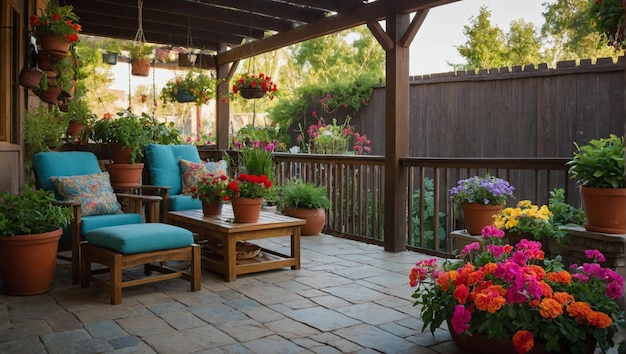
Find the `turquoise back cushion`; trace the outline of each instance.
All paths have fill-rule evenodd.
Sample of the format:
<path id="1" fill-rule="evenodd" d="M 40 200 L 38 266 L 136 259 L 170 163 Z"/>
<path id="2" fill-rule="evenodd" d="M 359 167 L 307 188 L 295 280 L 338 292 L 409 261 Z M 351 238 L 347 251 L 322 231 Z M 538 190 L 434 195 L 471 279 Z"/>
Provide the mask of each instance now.
<path id="1" fill-rule="evenodd" d="M 36 174 L 37 180 L 41 188 L 45 190 L 54 191 L 57 199 L 62 199 L 58 193 L 55 185 L 50 177 L 55 176 L 71 176 L 95 174 L 102 172 L 98 163 L 96 156 L 92 152 L 74 151 L 66 152 L 40 152 L 34 155 L 33 160 L 33 167 Z"/>
<path id="2" fill-rule="evenodd" d="M 175 195 L 180 194 L 182 190 L 182 184 L 181 173 L 178 160 L 182 159 L 194 162 L 200 162 L 201 160 L 196 146 L 192 145 L 171 145 L 151 144 L 146 147 L 145 154 L 146 161 L 150 178 L 150 184 L 160 186 L 171 186 L 170 194 Z"/>

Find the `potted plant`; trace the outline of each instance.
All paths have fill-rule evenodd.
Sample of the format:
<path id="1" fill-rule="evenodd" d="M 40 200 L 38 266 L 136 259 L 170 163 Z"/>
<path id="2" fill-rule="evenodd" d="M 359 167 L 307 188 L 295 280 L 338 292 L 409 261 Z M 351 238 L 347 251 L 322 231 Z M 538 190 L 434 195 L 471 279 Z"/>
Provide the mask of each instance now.
<path id="1" fill-rule="evenodd" d="M 150 56 L 153 52 L 154 46 L 148 44 L 144 42 L 130 42 L 125 45 L 125 48 L 128 52 L 131 65 L 131 74 L 137 76 L 149 76 L 150 66 Z"/>
<path id="2" fill-rule="evenodd" d="M 18 195 L 3 191 L 0 195 L 0 272 L 3 283 L 4 292 L 11 295 L 32 295 L 45 293 L 51 288 L 56 267 L 56 257 L 59 239 L 62 234 L 62 227 L 68 226 L 73 216 L 72 208 L 53 205 L 54 197 L 53 193 L 42 190 L 35 190 L 29 186 L 24 186 Z"/>
<path id="3" fill-rule="evenodd" d="M 219 80 L 213 78 L 201 69 L 194 69 L 189 71 L 183 76 L 176 76 L 176 78 L 167 82 L 161 91 L 160 97 L 164 103 L 173 102 L 177 102 L 181 103 L 188 102 L 195 102 L 196 105 L 206 104 L 211 98 L 215 97 L 217 87 Z"/>
<path id="4" fill-rule="evenodd" d="M 30 19 L 30 24 L 32 28 L 32 33 L 41 47 L 41 49 L 46 51 L 52 55 L 61 58 L 65 56 L 69 50 L 70 46 L 78 40 L 78 34 L 81 30 L 81 26 L 78 23 L 78 18 L 73 11 L 73 7 L 69 5 L 65 6 L 59 6 L 53 1 L 49 1 L 46 10 L 46 14 L 39 16 L 33 15 Z"/>
<path id="5" fill-rule="evenodd" d="M 306 224 L 301 227 L 301 235 L 318 235 L 322 230 L 326 221 L 325 209 L 329 209 L 333 206 L 328 198 L 326 187 L 313 184 L 300 179 L 296 179 L 288 182 L 279 188 L 279 202 L 283 211 L 289 216 L 306 220 Z"/>
<path id="6" fill-rule="evenodd" d="M 225 175 L 216 175 L 210 172 L 207 176 L 202 178 L 195 186 L 191 188 L 191 193 L 192 199 L 199 199 L 202 203 L 203 215 L 211 217 L 221 214 L 223 201 L 230 199 L 228 192 L 229 178 Z"/>
<path id="7" fill-rule="evenodd" d="M 231 201 L 235 222 L 256 222 L 258 221 L 262 205 L 263 199 L 272 187 L 273 183 L 264 175 L 259 176 L 242 173 L 236 179 L 229 182 L 226 195 Z"/>
<path id="8" fill-rule="evenodd" d="M 49 107 L 46 105 L 42 105 L 31 111 L 25 111 L 24 128 L 25 160 L 25 170 L 29 172 L 32 168 L 32 158 L 37 152 L 54 150 L 62 144 L 62 139 L 68 124 L 68 120 L 66 115 L 62 114 L 56 104 Z"/>
<path id="9" fill-rule="evenodd" d="M 433 333 L 445 321 L 456 344 L 466 353 L 530 353 L 569 353 L 580 354 L 593 353 L 597 343 L 603 352 L 614 345 L 613 339 L 623 322 L 623 313 L 616 301 L 621 298 L 623 291 L 623 278 L 614 271 L 600 266 L 599 262 L 604 262 L 604 256 L 597 250 L 585 251 L 589 261 L 569 271 L 563 269 L 559 256 L 555 259 L 545 259 L 539 242 L 526 240 L 515 246 L 502 244 L 503 231 L 488 225 L 482 232 L 486 245 L 475 242 L 465 247 L 462 252 L 465 260 L 447 260 L 441 266 L 435 258 L 418 261 L 409 276 L 411 287 L 417 287 L 412 295 L 414 306 L 419 306 L 420 316 L 424 324 L 422 330 L 428 328 Z"/>
<path id="10" fill-rule="evenodd" d="M 80 88 L 76 95 L 78 97 L 70 101 L 67 105 L 67 116 L 69 116 L 69 121 L 66 132 L 66 137 L 65 135 L 66 142 L 75 143 L 85 143 L 87 139 L 88 129 L 86 128 L 93 124 L 96 118 L 95 114 L 93 114 L 82 92 L 82 88 Z"/>
<path id="11" fill-rule="evenodd" d="M 260 98 L 269 93 L 271 99 L 273 99 L 277 89 L 277 85 L 272 81 L 270 77 L 262 73 L 258 74 L 258 75 L 246 73 L 236 80 L 232 88 L 232 94 L 235 95 L 240 94 L 242 98 L 251 99 Z"/>
<path id="12" fill-rule="evenodd" d="M 501 211 L 508 198 L 513 196 L 514 187 L 510 186 L 508 181 L 493 176 L 487 175 L 485 177 L 475 176 L 458 181 L 457 186 L 450 189 L 449 193 L 456 206 L 460 206 L 462 210 L 467 232 L 471 235 L 479 235 L 484 226 L 493 224 L 493 217 Z"/>
<path id="13" fill-rule="evenodd" d="M 623 138 L 612 134 L 607 138 L 591 139 L 588 144 L 580 146 L 574 142 L 576 150 L 568 164 L 570 177 L 576 179 L 581 186 L 580 191 L 582 196 L 587 223 L 584 228 L 589 231 L 619 234 L 626 234 L 626 192 L 624 176 L 624 145 Z"/>

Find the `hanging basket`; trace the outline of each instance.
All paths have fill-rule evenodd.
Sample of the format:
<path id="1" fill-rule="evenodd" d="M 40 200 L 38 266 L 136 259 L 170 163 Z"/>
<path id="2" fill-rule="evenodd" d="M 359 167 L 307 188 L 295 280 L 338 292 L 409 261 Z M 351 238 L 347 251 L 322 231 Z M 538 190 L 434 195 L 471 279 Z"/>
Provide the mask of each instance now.
<path id="1" fill-rule="evenodd" d="M 146 77 L 149 76 L 150 68 L 150 62 L 147 60 L 136 60 L 131 62 L 131 74 L 135 76 L 142 76 Z"/>
<path id="2" fill-rule="evenodd" d="M 254 88 L 243 88 L 239 90 L 241 96 L 246 99 L 256 99 L 261 98 L 265 96 L 265 92 L 262 87 L 258 87 Z"/>
<path id="3" fill-rule="evenodd" d="M 48 71 L 52 71 L 53 69 L 53 58 L 49 53 L 49 52 L 42 50 L 40 50 L 37 54 L 37 65 L 39 69 Z"/>
<path id="4" fill-rule="evenodd" d="M 215 69 L 215 62 L 213 56 L 209 54 L 198 54 L 195 61 L 195 66 L 201 69 L 206 69 L 208 70 Z"/>
<path id="5" fill-rule="evenodd" d="M 178 66 L 181 67 L 191 67 L 193 66 L 196 59 L 196 56 L 190 53 L 179 53 L 178 56 Z"/>
<path id="6" fill-rule="evenodd" d="M 196 98 L 190 91 L 184 90 L 178 90 L 176 96 L 176 98 L 177 102 L 182 103 L 195 102 Z"/>
<path id="7" fill-rule="evenodd" d="M 116 65 L 117 63 L 118 53 L 102 53 L 102 62 L 106 64 L 112 65 Z"/>
<path id="8" fill-rule="evenodd" d="M 60 35 L 50 34 L 45 36 L 41 37 L 39 42 L 41 49 L 47 52 L 54 58 L 60 59 L 66 56 L 72 44 L 64 39 L 66 38 Z"/>
<path id="9" fill-rule="evenodd" d="M 19 80 L 19 84 L 24 87 L 30 89 L 37 89 L 39 86 L 42 78 L 43 72 L 37 68 L 24 68 L 20 71 Z"/>

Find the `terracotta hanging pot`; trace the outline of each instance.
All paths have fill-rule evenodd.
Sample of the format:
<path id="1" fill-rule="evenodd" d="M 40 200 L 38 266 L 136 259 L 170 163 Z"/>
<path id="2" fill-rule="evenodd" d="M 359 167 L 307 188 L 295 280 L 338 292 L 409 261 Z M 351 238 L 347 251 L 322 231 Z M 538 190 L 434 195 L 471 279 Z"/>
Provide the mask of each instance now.
<path id="1" fill-rule="evenodd" d="M 131 74 L 135 76 L 145 76 L 145 77 L 149 76 L 150 68 L 150 62 L 147 60 L 136 60 L 131 62 Z"/>
<path id="2" fill-rule="evenodd" d="M 58 241 L 64 231 L 60 228 L 52 232 L 30 235 L 4 236 L 0 237 L 0 273 L 2 280 L 4 293 L 11 295 L 34 295 L 46 293 L 51 289 L 56 268 Z"/>
<path id="3" fill-rule="evenodd" d="M 258 87 L 254 88 L 243 88 L 239 90 L 242 97 L 246 99 L 256 99 L 261 98 L 265 96 L 265 92 L 262 87 Z"/>
<path id="4" fill-rule="evenodd" d="M 51 56 L 49 52 L 42 50 L 40 50 L 37 54 L 37 65 L 39 69 L 48 71 L 52 71 L 53 69 L 53 63 L 55 59 Z"/>
<path id="5" fill-rule="evenodd" d="M 461 208 L 463 213 L 463 217 L 467 231 L 471 235 L 480 235 L 484 226 L 491 225 L 495 222 L 494 216 L 500 213 L 504 205 L 494 205 L 488 204 L 486 205 L 478 203 L 462 203 Z"/>
<path id="6" fill-rule="evenodd" d="M 50 34 L 40 38 L 39 43 L 43 51 L 47 51 L 50 56 L 54 58 L 62 58 L 66 56 L 72 44 L 66 40 L 63 36 L 54 34 Z"/>
<path id="7" fill-rule="evenodd" d="M 293 208 L 285 207 L 284 210 L 285 214 L 289 216 L 301 219 L 306 220 L 306 224 L 301 226 L 301 235 L 306 236 L 319 235 L 324 227 L 326 220 L 326 216 L 324 208 L 312 209 Z"/>
<path id="8" fill-rule="evenodd" d="M 117 188 L 131 188 L 138 187 L 141 183 L 141 178 L 143 170 L 144 165 L 143 163 L 129 164 L 124 164 L 110 163 L 104 165 L 107 172 L 109 172 L 112 187 Z"/>
<path id="9" fill-rule="evenodd" d="M 69 122 L 66 134 L 69 137 L 71 137 L 73 142 L 85 142 L 86 138 L 82 136 L 82 132 L 85 126 L 85 124 L 77 122 L 73 120 Z"/>
<path id="10" fill-rule="evenodd" d="M 253 223 L 258 221 L 259 219 L 263 201 L 263 198 L 236 198 L 232 200 L 232 206 L 234 217 L 234 221 L 238 223 Z"/>
<path id="11" fill-rule="evenodd" d="M 178 66 L 181 67 L 192 67 L 195 61 L 195 55 L 194 55 L 190 53 L 178 53 Z"/>
<path id="12" fill-rule="evenodd" d="M 581 187 L 581 193 L 584 204 L 584 209 L 587 220 L 586 231 L 599 232 L 613 234 L 626 234 L 626 188 L 603 188 Z"/>
<path id="13" fill-rule="evenodd" d="M 19 80 L 20 85 L 26 88 L 31 89 L 37 89 L 39 86 L 42 78 L 43 72 L 37 68 L 24 68 L 20 71 Z"/>
<path id="14" fill-rule="evenodd" d="M 221 201 L 217 201 L 207 202 L 202 201 L 202 205 L 203 215 L 207 217 L 212 217 L 219 216 L 221 213 L 223 204 Z"/>
<path id="15" fill-rule="evenodd" d="M 42 90 L 38 93 L 41 100 L 48 103 L 55 104 L 59 103 L 59 97 L 62 91 L 62 86 L 57 86 L 55 79 L 48 78 L 49 81 L 47 90 Z"/>

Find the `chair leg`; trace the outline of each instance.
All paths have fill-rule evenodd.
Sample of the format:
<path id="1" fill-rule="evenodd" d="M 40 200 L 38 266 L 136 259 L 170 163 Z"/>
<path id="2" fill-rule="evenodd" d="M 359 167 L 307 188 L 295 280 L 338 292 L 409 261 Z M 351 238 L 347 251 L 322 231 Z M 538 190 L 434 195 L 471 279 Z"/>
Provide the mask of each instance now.
<path id="1" fill-rule="evenodd" d="M 90 258 L 86 256 L 86 251 L 85 253 L 84 247 L 86 247 L 86 242 L 81 242 L 80 247 L 83 251 L 81 252 L 80 263 L 80 284 L 82 288 L 88 288 L 90 285 L 91 266 L 91 262 Z M 77 260 L 72 259 L 72 264 Z"/>
<path id="2" fill-rule="evenodd" d="M 193 244 L 191 252 L 192 252 L 192 257 L 190 269 L 191 275 L 191 280 L 190 278 L 191 286 L 191 291 L 199 291 L 201 288 L 201 246 L 197 244 Z"/>
<path id="3" fill-rule="evenodd" d="M 122 299 L 122 254 L 116 254 L 113 260 L 113 264 L 110 269 L 110 282 L 111 292 L 110 290 L 111 298 L 111 304 L 116 305 L 121 303 Z"/>

